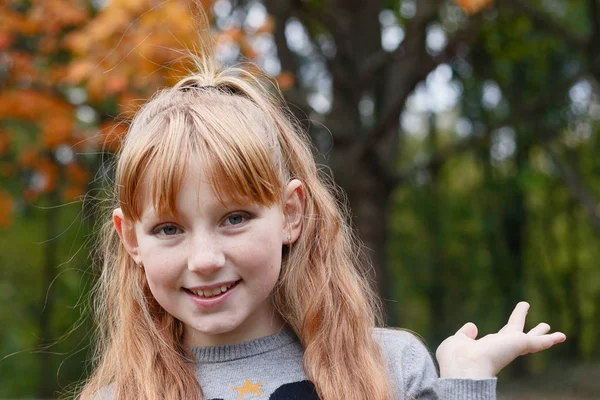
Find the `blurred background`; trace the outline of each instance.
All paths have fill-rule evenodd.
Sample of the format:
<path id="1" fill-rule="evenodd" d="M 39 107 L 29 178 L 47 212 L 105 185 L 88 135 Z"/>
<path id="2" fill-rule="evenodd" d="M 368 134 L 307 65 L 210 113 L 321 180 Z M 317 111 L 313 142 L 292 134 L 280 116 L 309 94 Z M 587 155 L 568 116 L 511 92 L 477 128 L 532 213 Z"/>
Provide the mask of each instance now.
<path id="1" fill-rule="evenodd" d="M 93 228 L 111 170 L 107 167 L 124 131 L 122 124 L 156 89 L 176 82 L 190 67 L 185 54 L 197 44 L 198 22 L 192 11 L 199 5 L 209 14 L 218 57 L 225 65 L 250 60 L 272 77 L 313 140 L 317 159 L 346 191 L 357 228 L 373 259 L 374 278 L 384 299 L 389 324 L 419 332 L 432 350 L 468 320 L 478 323 L 481 335 L 500 329 L 516 302 L 526 298 L 532 305 L 529 328 L 543 320 L 567 334 L 568 342 L 542 354 L 520 359 L 500 375 L 501 399 L 597 399 L 600 392 L 600 247 L 600 96 L 600 0 L 266 0 L 262 1 L 206 0 L 0 0 L 0 398 L 52 398 L 88 373 L 90 334 L 86 296 L 98 273 L 92 269 Z"/>

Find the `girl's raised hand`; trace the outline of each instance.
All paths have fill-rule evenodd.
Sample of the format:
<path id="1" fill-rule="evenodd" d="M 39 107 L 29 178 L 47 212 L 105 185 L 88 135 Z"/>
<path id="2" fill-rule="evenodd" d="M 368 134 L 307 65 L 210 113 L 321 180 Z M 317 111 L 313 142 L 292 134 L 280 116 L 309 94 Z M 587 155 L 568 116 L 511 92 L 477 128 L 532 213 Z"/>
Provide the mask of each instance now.
<path id="1" fill-rule="evenodd" d="M 458 378 L 481 379 L 494 377 L 507 365 L 519 356 L 544 350 L 564 341 L 566 337 L 563 333 L 559 332 L 548 334 L 551 326 L 542 322 L 525 334 L 524 329 L 526 317 L 530 305 L 525 302 L 519 302 L 513 311 L 506 325 L 497 333 L 487 335 L 477 340 L 478 328 L 472 323 L 467 323 L 452 336 L 446 339 L 437 349 L 436 355 L 440 368 L 440 377 L 445 378 Z"/>

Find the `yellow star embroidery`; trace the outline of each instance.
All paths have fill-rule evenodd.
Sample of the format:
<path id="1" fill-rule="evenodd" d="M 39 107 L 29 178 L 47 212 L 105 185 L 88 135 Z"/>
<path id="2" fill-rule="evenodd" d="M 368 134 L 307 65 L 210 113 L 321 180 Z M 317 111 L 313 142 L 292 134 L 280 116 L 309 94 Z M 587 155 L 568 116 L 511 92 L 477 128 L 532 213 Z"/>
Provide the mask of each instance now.
<path id="1" fill-rule="evenodd" d="M 239 400 L 243 399 L 246 395 L 247 394 L 256 394 L 262 396 L 264 395 L 260 388 L 265 383 L 253 383 L 248 379 L 246 379 L 244 384 L 242 386 L 234 387 L 233 390 L 238 391 L 240 392 L 238 396 L 237 400 Z"/>

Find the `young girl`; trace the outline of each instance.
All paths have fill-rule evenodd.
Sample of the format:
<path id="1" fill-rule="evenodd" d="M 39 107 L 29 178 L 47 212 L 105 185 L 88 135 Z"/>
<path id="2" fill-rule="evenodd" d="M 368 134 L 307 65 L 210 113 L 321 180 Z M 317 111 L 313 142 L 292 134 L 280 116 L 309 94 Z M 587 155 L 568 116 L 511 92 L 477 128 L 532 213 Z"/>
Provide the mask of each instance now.
<path id="1" fill-rule="evenodd" d="M 348 224 L 349 217 L 336 199 L 335 188 L 318 172 L 307 139 L 281 102 L 253 74 L 241 69 L 219 70 L 210 56 L 198 65 L 199 72 L 156 94 L 135 116 L 117 159 L 114 211 L 105 231 L 102 272 L 94 295 L 99 327 L 94 371 L 79 396 L 84 399 L 324 399 L 388 400 L 393 399 L 495 399 L 495 374 L 519 355 L 546 349 L 566 338 L 560 333 L 548 334 L 550 327 L 542 323 L 527 333 L 523 332 L 528 305 L 520 302 L 502 331 L 478 340 L 476 326 L 468 323 L 439 347 L 437 354 L 442 379 L 438 377 L 432 359 L 424 345 L 408 332 L 377 328 L 379 307 L 358 256 L 359 247 Z"/>

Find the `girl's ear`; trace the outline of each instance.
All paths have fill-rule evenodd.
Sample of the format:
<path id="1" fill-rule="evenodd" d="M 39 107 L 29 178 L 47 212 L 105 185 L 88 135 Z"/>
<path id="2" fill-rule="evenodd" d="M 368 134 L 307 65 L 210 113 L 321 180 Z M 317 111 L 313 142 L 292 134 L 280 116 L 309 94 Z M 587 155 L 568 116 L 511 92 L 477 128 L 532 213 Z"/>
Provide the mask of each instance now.
<path id="1" fill-rule="evenodd" d="M 120 207 L 113 211 L 113 224 L 126 250 L 137 264 L 141 263 L 141 258 L 139 254 L 137 239 L 133 222 L 126 219 Z"/>
<path id="2" fill-rule="evenodd" d="M 284 233 L 284 244 L 292 244 L 298 239 L 302 230 L 305 205 L 305 195 L 302 182 L 297 179 L 292 179 L 287 185 L 285 190 L 284 213 L 285 220 Z"/>

